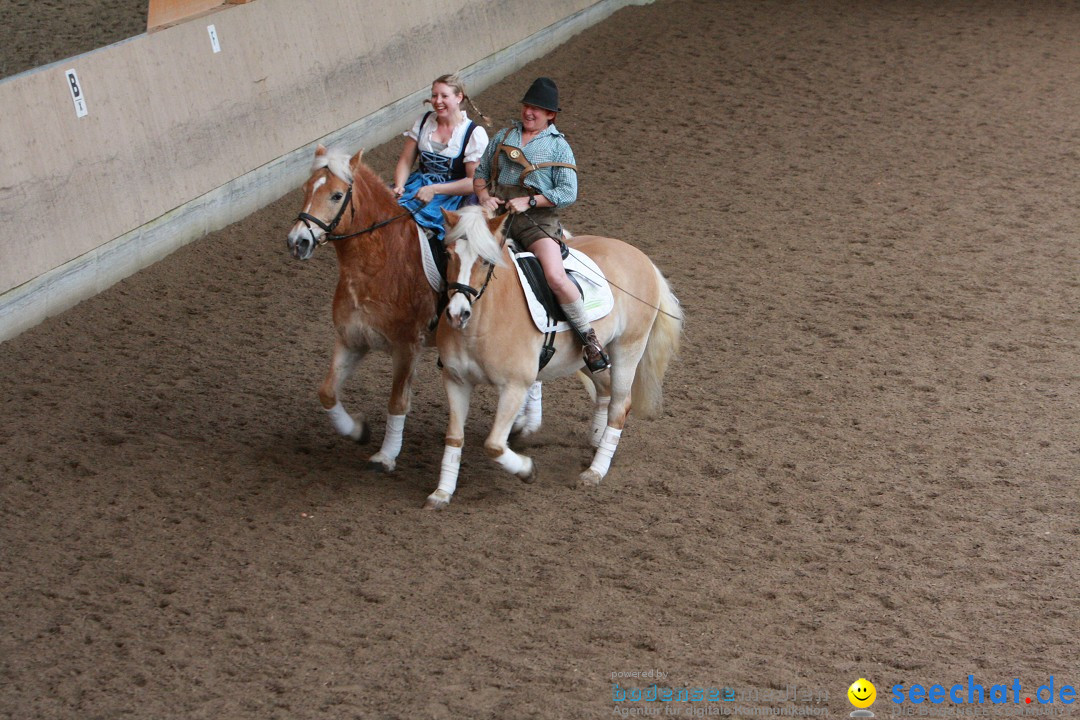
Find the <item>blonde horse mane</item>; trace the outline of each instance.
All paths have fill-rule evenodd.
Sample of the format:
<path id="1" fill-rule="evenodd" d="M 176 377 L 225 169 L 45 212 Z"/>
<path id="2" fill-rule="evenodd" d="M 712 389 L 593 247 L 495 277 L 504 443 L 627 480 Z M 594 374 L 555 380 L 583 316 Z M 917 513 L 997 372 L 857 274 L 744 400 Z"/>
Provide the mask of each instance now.
<path id="1" fill-rule="evenodd" d="M 352 184 L 353 178 L 350 165 L 351 157 L 348 153 L 338 149 L 329 149 L 325 154 L 316 154 L 311 170 L 312 174 L 321 169 L 326 168 L 335 176 L 348 184 Z"/>
<path id="2" fill-rule="evenodd" d="M 487 224 L 488 216 L 485 210 L 479 206 L 465 206 L 458 211 L 459 219 L 447 233 L 446 243 L 459 242 L 466 242 L 482 259 L 491 264 L 502 265 L 502 254 L 503 246 L 499 239 L 492 233 Z"/>

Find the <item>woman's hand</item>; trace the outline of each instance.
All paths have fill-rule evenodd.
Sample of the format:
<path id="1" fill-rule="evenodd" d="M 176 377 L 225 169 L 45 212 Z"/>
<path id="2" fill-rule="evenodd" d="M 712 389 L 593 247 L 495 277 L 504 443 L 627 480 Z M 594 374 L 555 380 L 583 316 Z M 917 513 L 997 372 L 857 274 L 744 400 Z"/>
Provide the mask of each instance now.
<path id="1" fill-rule="evenodd" d="M 429 203 L 436 194 L 434 185 L 429 185 L 419 188 L 415 195 L 416 199 L 425 204 Z"/>
<path id="2" fill-rule="evenodd" d="M 489 195 L 485 198 L 481 199 L 478 197 L 479 204 L 488 210 L 494 212 L 504 203 L 502 199 Z"/>
<path id="3" fill-rule="evenodd" d="M 394 196 L 399 198 L 403 196 L 404 192 L 404 186 L 395 186 L 393 189 Z"/>
<path id="4" fill-rule="evenodd" d="M 507 203 L 513 212 L 523 213 L 529 210 L 529 196 L 519 197 L 508 200 Z"/>

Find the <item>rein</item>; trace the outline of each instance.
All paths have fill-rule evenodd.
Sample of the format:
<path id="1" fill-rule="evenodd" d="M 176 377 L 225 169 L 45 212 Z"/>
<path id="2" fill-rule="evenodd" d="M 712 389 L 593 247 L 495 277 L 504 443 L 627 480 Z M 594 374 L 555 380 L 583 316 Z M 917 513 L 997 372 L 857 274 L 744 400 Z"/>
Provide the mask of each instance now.
<path id="1" fill-rule="evenodd" d="M 413 214 L 409 211 L 404 212 L 389 219 L 378 222 L 364 229 L 357 232 L 345 235 L 325 235 L 317 244 L 323 245 L 329 242 L 352 238 L 363 235 L 390 224 L 402 218 Z"/>
<path id="2" fill-rule="evenodd" d="M 333 241 L 348 239 L 366 234 L 392 223 L 397 220 L 412 214 L 409 210 L 386 220 L 380 221 L 359 231 L 345 235 L 332 235 L 333 231 L 340 222 L 347 207 L 351 210 L 351 215 L 356 215 L 351 206 L 352 194 L 352 185 L 350 184 L 346 192 L 341 206 L 332 221 L 328 224 L 316 217 L 305 212 L 299 213 L 297 219 L 305 224 L 310 231 L 312 222 L 324 231 L 323 237 L 316 242 L 317 246 L 321 246 Z"/>

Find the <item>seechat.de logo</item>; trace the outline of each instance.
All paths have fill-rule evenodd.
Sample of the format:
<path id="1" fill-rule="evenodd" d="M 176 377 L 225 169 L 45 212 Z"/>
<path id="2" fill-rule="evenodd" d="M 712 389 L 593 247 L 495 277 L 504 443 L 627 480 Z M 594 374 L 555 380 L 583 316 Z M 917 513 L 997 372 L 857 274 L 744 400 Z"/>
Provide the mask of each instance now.
<path id="1" fill-rule="evenodd" d="M 1039 705 L 1052 704 L 1073 705 L 1077 699 L 1077 690 L 1074 686 L 1062 683 L 1051 676 L 1046 684 L 1040 685 L 1034 693 L 1023 690 L 1020 679 L 1014 678 L 1008 683 L 985 685 L 979 683 L 973 675 L 969 675 L 966 683 L 956 683 L 948 687 L 941 684 L 934 684 L 929 687 L 919 684 L 911 684 L 908 688 L 903 684 L 894 685 L 891 689 L 890 702 L 897 704 L 909 703 L 916 705 L 950 702 L 956 704 L 989 704 L 999 705 L 1008 703 L 1020 705 Z"/>

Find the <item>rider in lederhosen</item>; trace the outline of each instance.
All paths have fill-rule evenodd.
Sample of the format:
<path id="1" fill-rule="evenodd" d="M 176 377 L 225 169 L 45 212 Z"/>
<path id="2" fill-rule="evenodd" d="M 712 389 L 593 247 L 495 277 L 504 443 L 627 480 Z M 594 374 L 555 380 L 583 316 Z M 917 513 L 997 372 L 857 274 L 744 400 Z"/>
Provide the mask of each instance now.
<path id="1" fill-rule="evenodd" d="M 580 292 L 564 271 L 561 251 L 562 231 L 557 210 L 571 205 L 577 198 L 577 173 L 574 155 L 564 135 L 557 130 L 553 122 L 560 111 L 557 86 L 550 78 L 540 77 L 534 81 L 522 100 L 521 121 L 496 133 L 477 165 L 474 176 L 474 188 L 479 202 L 492 211 L 513 210 L 507 232 L 523 249 L 527 249 L 538 257 L 552 291 L 583 344 L 586 366 L 593 372 L 604 370 L 611 364 L 587 318 Z"/>

